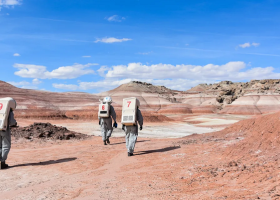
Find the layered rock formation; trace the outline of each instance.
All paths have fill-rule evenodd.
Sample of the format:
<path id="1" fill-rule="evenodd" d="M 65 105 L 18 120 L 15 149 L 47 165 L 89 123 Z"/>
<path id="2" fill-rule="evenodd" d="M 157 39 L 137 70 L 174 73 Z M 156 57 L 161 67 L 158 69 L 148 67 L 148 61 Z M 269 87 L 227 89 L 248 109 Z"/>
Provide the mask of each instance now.
<path id="1" fill-rule="evenodd" d="M 201 84 L 187 91 L 178 91 L 169 89 L 164 86 L 157 86 L 147 83 L 135 81 L 122 85 L 110 91 L 98 94 L 93 94 L 77 92 L 70 92 L 60 93 L 23 89 L 18 88 L 4 82 L 0 81 L 0 98 L 9 96 L 17 100 L 18 106 L 15 113 L 16 117 L 27 118 L 53 118 L 88 119 L 97 119 L 99 99 L 110 95 L 113 99 L 113 104 L 118 115 L 118 120 L 120 120 L 122 103 L 123 98 L 130 97 L 137 97 L 141 103 L 141 109 L 146 121 L 157 122 L 168 121 L 167 114 L 179 114 L 212 113 L 237 114 L 261 114 L 280 110 L 280 80 L 254 80 L 246 83 L 234 83 L 229 81 L 225 81 L 214 84 Z"/>
<path id="2" fill-rule="evenodd" d="M 0 98 L 6 97 L 10 97 L 14 98 L 17 102 L 17 109 L 15 113 L 16 117 L 27 118 L 68 118 L 73 116 L 67 116 L 68 111 L 78 110 L 85 111 L 92 108 L 95 108 L 98 102 L 98 96 L 86 93 L 67 93 L 59 93 L 43 91 L 25 89 L 21 89 L 13 86 L 5 82 L 1 81 L 0 84 Z"/>
<path id="3" fill-rule="evenodd" d="M 243 83 L 243 82 L 234 83 L 229 81 L 225 81 L 215 84 L 202 84 L 187 91 L 187 93 L 196 93 L 196 95 L 200 94 L 202 96 L 208 96 L 208 99 L 212 99 L 210 104 L 217 106 L 217 109 L 221 110 L 220 113 L 229 114 L 260 114 L 272 112 L 280 110 L 280 80 L 266 79 L 268 80 L 251 80 L 253 81 Z M 207 103 L 206 99 L 201 105 Z"/>

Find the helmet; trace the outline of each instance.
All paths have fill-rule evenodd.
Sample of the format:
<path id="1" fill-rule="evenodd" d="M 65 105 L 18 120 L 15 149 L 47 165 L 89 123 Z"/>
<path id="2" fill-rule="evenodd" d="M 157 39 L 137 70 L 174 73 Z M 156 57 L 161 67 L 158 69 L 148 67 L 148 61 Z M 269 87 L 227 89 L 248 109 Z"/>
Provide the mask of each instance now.
<path id="1" fill-rule="evenodd" d="M 104 97 L 103 102 L 112 103 L 112 98 L 108 96 L 106 97 Z"/>

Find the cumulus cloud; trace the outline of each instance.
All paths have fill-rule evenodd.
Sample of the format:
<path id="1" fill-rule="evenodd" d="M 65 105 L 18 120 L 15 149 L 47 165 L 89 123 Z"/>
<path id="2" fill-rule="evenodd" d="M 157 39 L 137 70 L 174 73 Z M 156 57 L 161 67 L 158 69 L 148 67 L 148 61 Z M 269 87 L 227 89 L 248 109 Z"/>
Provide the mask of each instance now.
<path id="1" fill-rule="evenodd" d="M 22 4 L 21 3 L 21 0 L 0 0 L 0 9 L 1 11 L 1 7 L 12 7 L 18 5 Z"/>
<path id="2" fill-rule="evenodd" d="M 110 22 L 121 22 L 126 19 L 124 18 L 126 17 L 121 17 L 117 15 L 112 15 L 114 16 L 111 16 L 107 18 L 104 19 L 106 19 Z"/>
<path id="3" fill-rule="evenodd" d="M 248 81 L 254 79 L 263 79 L 278 78 L 280 74 L 275 72 L 273 67 L 257 67 L 248 69 L 246 63 L 239 61 L 231 62 L 221 65 L 208 64 L 203 66 L 195 65 L 178 65 L 164 64 L 146 65 L 139 63 L 131 63 L 127 65 L 119 65 L 111 67 L 102 66 L 98 71 L 101 76 L 104 77 L 104 80 L 93 82 L 80 82 L 76 85 L 69 85 L 74 90 L 89 90 L 94 89 L 98 91 L 104 91 L 112 89 L 122 84 L 135 80 L 147 82 L 157 85 L 163 85 L 172 89 L 181 90 L 186 90 L 201 83 L 214 83 L 218 81 L 228 80 L 233 81 Z M 64 88 L 67 88 L 67 85 L 63 85 Z M 60 89 L 63 89 L 61 85 Z"/>
<path id="4" fill-rule="evenodd" d="M 105 73 L 106 71 L 110 70 L 110 68 L 106 66 L 100 66 L 102 67 L 97 70 L 100 76 L 102 77 L 106 76 Z"/>
<path id="5" fill-rule="evenodd" d="M 20 54 L 19 53 L 15 53 L 15 54 L 12 55 L 16 57 L 20 56 Z"/>
<path id="6" fill-rule="evenodd" d="M 93 63 L 89 63 L 85 65 L 79 64 L 75 63 L 77 64 L 75 64 L 71 66 L 66 66 L 60 67 L 52 71 L 48 71 L 46 67 L 44 66 L 37 65 L 23 64 L 14 64 L 14 67 L 18 69 L 19 70 L 15 72 L 15 75 L 26 78 L 33 78 L 38 79 L 36 78 L 45 79 L 73 79 L 84 75 L 91 74 L 95 74 L 94 70 L 88 69 L 87 68 L 93 65 L 98 65 Z"/>
<path id="7" fill-rule="evenodd" d="M 110 43 L 123 42 L 132 40 L 133 39 L 125 38 L 119 39 L 112 37 L 109 38 L 105 37 L 106 38 L 98 39 L 94 42 L 96 43 L 100 42 L 105 43 Z"/>
<path id="8" fill-rule="evenodd" d="M 36 78 L 37 79 L 33 79 L 32 84 L 34 85 L 38 85 L 42 83 L 42 81 L 40 81 L 40 80 Z"/>
<path id="9" fill-rule="evenodd" d="M 66 90 L 69 90 L 74 91 L 79 89 L 80 88 L 76 85 L 70 84 L 59 84 L 53 83 L 55 84 L 52 84 L 54 88 Z"/>
<path id="10" fill-rule="evenodd" d="M 78 85 L 70 84 L 58 84 L 54 83 L 53 86 L 54 88 L 66 90 L 74 90 L 72 91 L 79 90 L 88 90 L 95 89 L 99 91 L 103 91 L 111 89 L 116 87 L 122 84 L 128 83 L 135 79 L 126 79 L 124 80 L 106 80 L 94 82 L 79 82 Z"/>
<path id="11" fill-rule="evenodd" d="M 38 89 L 38 85 L 42 83 L 43 82 L 37 79 L 33 79 L 33 81 L 31 82 L 26 81 L 16 82 L 8 82 L 8 83 L 17 87 L 23 88 L 26 89 Z"/>
<path id="12" fill-rule="evenodd" d="M 84 58 L 90 58 L 92 56 L 81 56 Z"/>
<path id="13" fill-rule="evenodd" d="M 238 62 L 230 62 L 224 65 L 220 65 L 208 64 L 204 66 L 194 65 L 179 65 L 163 64 L 145 65 L 141 63 L 130 63 L 127 65 L 120 65 L 114 66 L 108 70 L 105 77 L 108 78 L 123 78 L 130 77 L 128 78 L 149 79 L 176 79 L 180 78 L 187 79 L 199 79 L 203 78 L 216 80 L 222 78 L 228 78 L 234 73 L 246 67 L 246 63 L 237 61 Z"/>
<path id="14" fill-rule="evenodd" d="M 252 43 L 248 43 L 240 44 L 239 47 L 243 48 L 247 48 L 252 46 L 257 47 L 261 44 L 260 43 L 256 43 L 254 42 Z"/>

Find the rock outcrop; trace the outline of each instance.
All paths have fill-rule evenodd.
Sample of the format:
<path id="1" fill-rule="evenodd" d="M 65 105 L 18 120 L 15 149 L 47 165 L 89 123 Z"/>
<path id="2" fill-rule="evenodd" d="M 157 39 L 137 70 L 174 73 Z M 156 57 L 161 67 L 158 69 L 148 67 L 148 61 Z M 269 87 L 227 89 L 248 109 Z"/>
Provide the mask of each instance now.
<path id="1" fill-rule="evenodd" d="M 60 127 L 49 123 L 35 123 L 31 125 L 26 127 L 13 127 L 11 128 L 11 132 L 12 136 L 18 139 L 23 138 L 31 140 L 36 139 L 44 139 L 61 140 L 80 139 L 84 139 L 90 137 L 87 135 L 71 131 L 64 127 Z"/>
<path id="2" fill-rule="evenodd" d="M 134 81 L 120 86 L 112 90 L 98 94 L 91 94 L 79 92 L 69 92 L 61 93 L 42 91 L 23 89 L 18 88 L 4 82 L 0 81 L 0 98 L 9 96 L 17 100 L 18 106 L 15 113 L 16 117 L 41 119 L 45 118 L 76 119 L 97 119 L 99 99 L 110 95 L 113 99 L 113 104 L 120 120 L 123 97 L 137 97 L 141 103 L 141 110 L 147 121 L 154 122 L 161 122 L 171 120 L 165 115 L 171 114 L 219 113 L 228 114 L 247 114 L 252 115 L 280 111 L 280 80 L 275 80 L 269 79 L 267 80 L 255 80 L 244 83 L 240 82 L 236 83 L 229 81 L 223 81 L 219 83 L 211 84 L 201 84 L 187 91 L 180 91 L 168 89 L 164 86 L 155 86 L 149 83 Z"/>
<path id="3" fill-rule="evenodd" d="M 253 80 L 249 82 L 242 82 L 234 83 L 230 81 L 223 81 L 219 83 L 213 84 L 201 84 L 187 91 L 190 96 L 198 95 L 211 99 L 211 104 L 216 106 L 220 113 L 227 114 L 258 114 L 267 113 L 280 110 L 280 79 L 268 79 L 264 80 Z M 202 105 L 206 103 L 201 103 Z"/>

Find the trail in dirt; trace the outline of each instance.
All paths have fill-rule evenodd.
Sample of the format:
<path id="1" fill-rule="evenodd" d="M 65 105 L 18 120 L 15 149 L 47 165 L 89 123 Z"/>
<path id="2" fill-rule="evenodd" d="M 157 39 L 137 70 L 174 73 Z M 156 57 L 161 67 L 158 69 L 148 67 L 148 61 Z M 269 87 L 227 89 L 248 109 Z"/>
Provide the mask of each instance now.
<path id="1" fill-rule="evenodd" d="M 49 199 L 68 198 L 81 198 L 90 196 L 98 199 L 107 198 L 112 199 L 117 192 L 118 176 L 125 176 L 126 172 L 122 171 L 123 167 L 137 162 L 137 157 L 132 157 L 128 158 L 125 146 L 125 142 L 123 138 L 117 138 L 117 142 L 107 146 L 103 146 L 100 137 L 100 141 L 94 141 L 95 147 L 88 141 L 82 141 L 79 145 L 75 147 L 71 145 L 62 147 L 60 146 L 52 146 L 52 148 L 37 148 L 28 151 L 12 150 L 10 157 L 25 158 L 21 160 L 14 160 L 10 161 L 12 166 L 9 170 L 1 171 L 1 178 L 5 177 L 6 183 L 0 183 L 1 194 L 1 198 L 8 199 L 16 199 L 19 197 L 33 199 L 37 199 L 41 195 Z M 144 144 L 145 140 L 140 140 L 136 145 L 140 148 Z M 58 155 L 71 155 L 71 159 L 69 159 Z M 34 154 L 33 158 L 27 158 L 26 155 L 30 155 L 30 153 Z M 114 185 L 111 190 L 108 190 L 108 185 Z M 25 162 L 31 159 L 31 162 L 25 163 Z M 13 179 L 13 183 L 7 181 Z M 60 162 L 61 160 L 65 160 L 65 162 Z M 74 149 L 80 149 L 78 151 Z M 44 154 L 44 156 L 38 156 Z"/>

